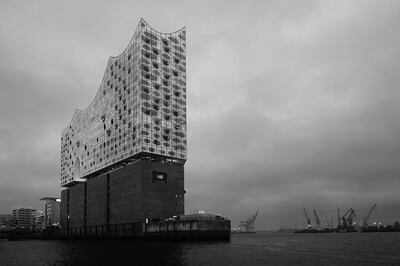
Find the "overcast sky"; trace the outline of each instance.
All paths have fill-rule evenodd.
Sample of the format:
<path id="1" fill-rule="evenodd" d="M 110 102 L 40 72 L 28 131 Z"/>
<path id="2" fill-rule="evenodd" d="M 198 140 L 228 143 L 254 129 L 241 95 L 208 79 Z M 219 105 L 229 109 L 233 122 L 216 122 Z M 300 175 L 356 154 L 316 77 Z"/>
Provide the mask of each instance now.
<path id="1" fill-rule="evenodd" d="M 118 55 L 128 44 L 141 17 L 160 32 L 171 32 L 187 26 L 188 158 L 185 171 L 186 212 L 202 209 L 229 216 L 234 226 L 260 208 L 257 229 L 273 229 L 281 226 L 302 226 L 304 222 L 302 208 L 318 209 L 323 223 L 336 215 L 336 209 L 355 208 L 361 218 L 375 202 L 378 206 L 372 218 L 392 222 L 400 218 L 400 1 L 248 1 L 120 1 L 8 1 L 0 0 L 0 213 L 8 213 L 14 208 L 29 206 L 43 209 L 42 196 L 58 196 L 60 192 L 60 133 L 72 117 L 75 109 L 88 106 L 97 92 L 109 56 Z"/>

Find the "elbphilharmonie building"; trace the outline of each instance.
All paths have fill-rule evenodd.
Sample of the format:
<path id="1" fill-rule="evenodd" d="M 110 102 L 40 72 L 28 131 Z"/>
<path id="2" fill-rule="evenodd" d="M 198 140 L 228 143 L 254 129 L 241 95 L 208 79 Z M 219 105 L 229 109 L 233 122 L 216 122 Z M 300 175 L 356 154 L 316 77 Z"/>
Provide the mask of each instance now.
<path id="1" fill-rule="evenodd" d="M 154 30 L 142 18 L 128 46 L 120 55 L 109 58 L 104 75 L 98 91 L 90 105 L 83 110 L 76 110 L 68 126 L 62 131 L 61 142 L 61 184 L 62 188 L 61 221 L 63 228 L 85 230 L 111 225 L 128 223 L 150 219 L 162 219 L 184 213 L 184 164 L 186 160 L 186 32 L 185 28 L 171 33 L 164 33 Z"/>

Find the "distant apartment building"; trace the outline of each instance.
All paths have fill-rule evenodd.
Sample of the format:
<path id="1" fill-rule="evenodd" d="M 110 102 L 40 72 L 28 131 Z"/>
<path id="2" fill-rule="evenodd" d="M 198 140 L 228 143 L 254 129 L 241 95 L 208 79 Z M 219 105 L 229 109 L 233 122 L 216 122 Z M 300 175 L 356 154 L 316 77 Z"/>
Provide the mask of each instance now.
<path id="1" fill-rule="evenodd" d="M 41 200 L 45 201 L 44 216 L 44 225 L 45 227 L 54 226 L 59 226 L 60 224 L 60 206 L 61 200 L 60 198 L 50 197 L 46 197 L 41 199 Z"/>
<path id="2" fill-rule="evenodd" d="M 34 210 L 33 213 L 32 229 L 45 229 L 45 219 L 44 212 L 41 210 Z"/>
<path id="3" fill-rule="evenodd" d="M 0 214 L 0 230 L 2 229 L 6 229 L 10 227 L 11 226 L 12 216 L 11 214 Z"/>
<path id="4" fill-rule="evenodd" d="M 43 211 L 30 208 L 21 208 L 13 210 L 12 217 L 12 226 L 19 229 L 42 229 L 44 225 L 44 215 Z"/>
<path id="5" fill-rule="evenodd" d="M 12 217 L 12 225 L 17 228 L 22 229 L 30 229 L 32 226 L 33 213 L 33 209 L 31 208 L 21 208 L 13 210 Z"/>

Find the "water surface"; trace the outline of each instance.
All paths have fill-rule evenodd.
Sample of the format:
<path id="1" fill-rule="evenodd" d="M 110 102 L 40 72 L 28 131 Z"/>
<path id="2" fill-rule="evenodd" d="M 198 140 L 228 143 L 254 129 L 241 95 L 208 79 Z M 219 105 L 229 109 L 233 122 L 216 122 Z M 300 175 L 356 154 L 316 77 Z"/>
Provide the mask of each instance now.
<path id="1" fill-rule="evenodd" d="M 232 235 L 231 243 L 188 243 L 166 242 L 116 241 L 58 241 L 38 240 L 0 241 L 0 266 L 17 265 L 122 265 L 400 265 L 400 233 L 347 233 L 317 234 L 296 234 L 258 233 L 253 235 Z"/>

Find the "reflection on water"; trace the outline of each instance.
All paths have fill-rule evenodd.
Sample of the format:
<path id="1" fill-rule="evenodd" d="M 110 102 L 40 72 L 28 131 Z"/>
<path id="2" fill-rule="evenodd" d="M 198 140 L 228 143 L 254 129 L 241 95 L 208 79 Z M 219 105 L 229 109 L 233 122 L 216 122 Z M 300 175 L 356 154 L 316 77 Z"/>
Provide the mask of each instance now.
<path id="1" fill-rule="evenodd" d="M 118 241 L 62 241 L 28 240 L 8 242 L 0 240 L 0 265 L 140 265 L 382 265 L 400 265 L 400 233 L 376 233 L 362 234 L 358 233 L 338 234 L 282 234 L 258 233 L 254 235 L 233 235 L 231 243 L 194 243 L 160 242 Z"/>
<path id="2" fill-rule="evenodd" d="M 60 241 L 22 240 L 24 241 L 0 242 L 0 265 L 101 265 L 124 265 L 128 264 L 133 265 L 187 265 L 185 258 L 185 246 L 180 243 L 156 242 L 122 241 Z"/>

